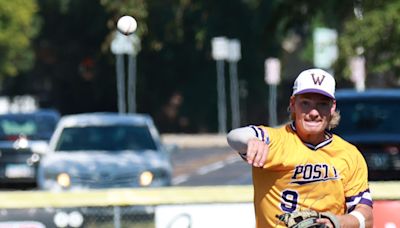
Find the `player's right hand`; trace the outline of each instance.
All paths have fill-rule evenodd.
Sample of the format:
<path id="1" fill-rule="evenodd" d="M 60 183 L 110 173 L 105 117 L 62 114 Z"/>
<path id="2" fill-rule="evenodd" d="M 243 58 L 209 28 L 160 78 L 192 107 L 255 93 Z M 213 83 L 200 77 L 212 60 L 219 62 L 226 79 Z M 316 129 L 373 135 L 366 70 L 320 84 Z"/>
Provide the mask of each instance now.
<path id="1" fill-rule="evenodd" d="M 255 167 L 263 167 L 266 161 L 269 149 L 269 145 L 262 141 L 256 138 L 255 138 L 248 140 L 247 147 L 247 151 L 246 156 L 247 162 L 251 165 Z"/>

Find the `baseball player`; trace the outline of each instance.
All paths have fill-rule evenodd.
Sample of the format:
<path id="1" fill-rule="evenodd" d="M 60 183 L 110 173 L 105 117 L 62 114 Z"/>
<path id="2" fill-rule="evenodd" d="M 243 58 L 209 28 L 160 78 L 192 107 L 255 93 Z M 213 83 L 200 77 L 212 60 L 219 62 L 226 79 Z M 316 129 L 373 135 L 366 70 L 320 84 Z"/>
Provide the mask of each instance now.
<path id="1" fill-rule="evenodd" d="M 356 147 L 329 131 L 338 124 L 341 115 L 336 111 L 335 88 L 335 80 L 332 75 L 322 69 L 309 69 L 300 73 L 294 82 L 293 93 L 290 99 L 288 108 L 292 121 L 284 126 L 274 128 L 266 126 L 250 126 L 234 129 L 228 133 L 227 138 L 229 145 L 240 154 L 240 156 L 252 166 L 252 171 L 254 190 L 254 202 L 257 228 L 276 227 L 284 227 L 285 225 L 280 215 L 312 210 L 321 213 L 329 212 L 333 216 L 327 217 L 322 216 L 314 220 L 318 224 L 323 224 L 327 227 L 373 227 L 372 203 L 373 204 L 368 185 L 368 172 L 366 163 L 362 155 Z"/>

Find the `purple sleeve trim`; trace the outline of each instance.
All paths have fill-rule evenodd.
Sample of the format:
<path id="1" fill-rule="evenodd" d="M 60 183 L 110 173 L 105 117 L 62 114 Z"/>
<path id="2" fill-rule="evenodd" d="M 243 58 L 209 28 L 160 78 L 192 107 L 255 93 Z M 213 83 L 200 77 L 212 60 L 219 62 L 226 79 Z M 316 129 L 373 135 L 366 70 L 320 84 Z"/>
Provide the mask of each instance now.
<path id="1" fill-rule="evenodd" d="M 251 125 L 250 127 L 254 130 L 255 133 L 257 138 L 258 138 L 258 133 L 255 127 L 256 126 Z"/>
<path id="2" fill-rule="evenodd" d="M 363 204 L 367 205 L 371 207 L 373 207 L 373 202 L 372 201 L 368 199 L 362 198 L 359 203 L 359 204 Z"/>
<path id="3" fill-rule="evenodd" d="M 348 197 L 345 198 L 347 206 L 352 205 L 348 208 L 347 212 L 349 213 L 355 209 L 356 205 L 361 204 L 367 205 L 371 207 L 373 207 L 373 202 L 371 198 L 370 197 L 370 193 L 369 189 L 366 190 L 354 196 Z"/>
<path id="4" fill-rule="evenodd" d="M 263 141 L 264 141 L 264 131 L 261 129 L 257 127 L 261 132 L 261 136 Z"/>
<path id="5" fill-rule="evenodd" d="M 355 209 L 356 205 L 355 205 L 351 207 L 346 211 L 349 213 L 353 211 Z"/>
<path id="6" fill-rule="evenodd" d="M 254 130 L 256 137 L 260 139 L 259 134 L 260 131 L 261 135 L 261 140 L 265 142 L 267 144 L 271 143 L 270 142 L 270 140 L 268 136 L 268 134 L 266 138 L 265 135 L 264 130 L 260 128 L 253 125 L 248 126 L 250 127 Z"/>
<path id="7" fill-rule="evenodd" d="M 361 196 L 368 192 L 369 194 L 370 190 L 368 189 L 366 190 L 361 192 L 356 195 L 349 197 L 347 197 L 345 198 L 346 202 L 350 202 L 355 200 L 356 198 L 361 197 L 363 197 Z"/>

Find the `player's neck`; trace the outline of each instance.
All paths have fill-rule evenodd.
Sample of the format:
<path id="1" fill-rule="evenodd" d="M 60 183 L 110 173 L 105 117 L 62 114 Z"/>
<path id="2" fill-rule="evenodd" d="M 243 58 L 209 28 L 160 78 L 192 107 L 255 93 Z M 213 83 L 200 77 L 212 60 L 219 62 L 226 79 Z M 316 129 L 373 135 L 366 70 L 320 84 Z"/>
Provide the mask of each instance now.
<path id="1" fill-rule="evenodd" d="M 315 146 L 316 146 L 322 143 L 331 138 L 331 134 L 328 132 L 324 130 L 322 131 L 312 132 L 305 130 L 300 126 L 299 125 L 298 127 L 296 122 L 292 122 L 290 125 L 291 127 L 296 133 L 302 142 L 308 144 Z"/>
<path id="2" fill-rule="evenodd" d="M 317 134 L 309 134 L 305 133 L 297 132 L 299 137 L 302 141 L 313 145 L 317 145 L 321 143 L 325 140 L 326 140 L 325 134 L 324 132 Z"/>

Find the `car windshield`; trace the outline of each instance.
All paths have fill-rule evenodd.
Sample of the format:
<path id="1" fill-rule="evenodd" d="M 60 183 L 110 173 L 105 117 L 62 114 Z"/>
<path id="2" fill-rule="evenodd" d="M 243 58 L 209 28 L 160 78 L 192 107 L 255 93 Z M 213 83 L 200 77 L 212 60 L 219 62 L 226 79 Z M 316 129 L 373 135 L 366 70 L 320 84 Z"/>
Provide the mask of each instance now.
<path id="1" fill-rule="evenodd" d="M 397 113 L 400 113 L 400 106 L 396 105 L 393 100 L 383 100 L 344 100 L 338 101 L 338 109 L 341 114 L 341 118 L 339 126 L 335 130 L 336 133 L 345 135 L 354 134 L 364 134 L 368 133 L 379 134 L 400 134 L 400 122 L 397 118 Z"/>
<path id="2" fill-rule="evenodd" d="M 57 123 L 57 119 L 50 115 L 18 114 L 10 114 L 6 115 L 0 115 L 0 140 L 12 140 L 16 139 L 20 135 L 24 135 L 30 139 L 39 140 L 49 140 L 54 130 Z"/>
<path id="3" fill-rule="evenodd" d="M 118 126 L 112 125 L 114 126 L 99 126 L 73 127 L 65 128 L 62 132 L 60 138 L 56 147 L 56 151 L 66 151 L 89 150 L 105 150 L 109 151 L 132 150 L 156 150 L 156 145 L 147 126 L 143 126 L 123 125 Z"/>

